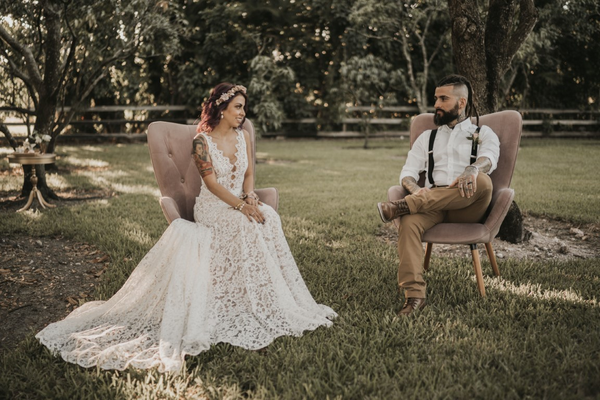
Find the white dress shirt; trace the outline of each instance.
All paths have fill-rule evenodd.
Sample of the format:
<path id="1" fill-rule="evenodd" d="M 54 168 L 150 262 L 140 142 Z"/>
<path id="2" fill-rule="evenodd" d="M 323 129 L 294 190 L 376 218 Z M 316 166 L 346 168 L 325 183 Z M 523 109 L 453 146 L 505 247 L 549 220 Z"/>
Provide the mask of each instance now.
<path id="1" fill-rule="evenodd" d="M 433 178 L 436 185 L 449 185 L 464 171 L 465 167 L 473 163 L 470 158 L 471 154 L 472 140 L 467 139 L 477 130 L 477 125 L 471 123 L 470 119 L 466 119 L 452 129 L 445 125 L 439 127 L 434 143 L 433 151 L 434 161 Z M 428 170 L 428 150 L 431 131 L 430 129 L 419 136 L 414 143 L 408 154 L 406 162 L 400 174 L 400 183 L 404 177 L 411 176 L 418 182 L 420 173 Z M 487 157 L 491 162 L 491 169 L 487 172 L 488 174 L 496 169 L 499 155 L 499 139 L 490 127 L 483 125 L 479 133 L 480 142 L 476 158 Z M 426 187 L 432 186 L 427 176 Z"/>

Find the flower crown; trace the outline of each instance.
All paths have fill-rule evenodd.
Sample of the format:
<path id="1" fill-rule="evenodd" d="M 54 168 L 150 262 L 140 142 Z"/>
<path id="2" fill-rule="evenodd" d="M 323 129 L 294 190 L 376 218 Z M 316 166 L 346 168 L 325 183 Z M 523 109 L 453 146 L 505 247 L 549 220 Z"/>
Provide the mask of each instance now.
<path id="1" fill-rule="evenodd" d="M 246 93 L 246 89 L 244 86 L 240 85 L 234 85 L 231 89 L 221 95 L 214 103 L 218 106 L 224 102 L 225 102 L 231 99 L 236 93 L 241 92 L 245 94 Z"/>

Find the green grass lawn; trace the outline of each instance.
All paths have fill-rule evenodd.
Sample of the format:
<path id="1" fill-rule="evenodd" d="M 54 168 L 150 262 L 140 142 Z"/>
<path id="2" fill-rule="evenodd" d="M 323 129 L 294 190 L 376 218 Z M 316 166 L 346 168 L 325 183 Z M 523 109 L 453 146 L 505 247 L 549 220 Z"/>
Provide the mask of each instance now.
<path id="1" fill-rule="evenodd" d="M 547 262 L 508 259 L 500 261 L 501 278 L 492 277 L 490 265 L 484 261 L 487 297 L 479 297 L 470 259 L 434 257 L 426 275 L 430 305 L 414 318 L 400 320 L 394 316 L 401 306 L 396 283 L 396 249 L 380 239 L 382 225 L 374 204 L 385 199 L 388 186 L 396 184 L 409 144 L 402 140 L 371 141 L 372 149 L 362 150 L 363 141 L 259 141 L 260 163 L 257 168 L 257 187 L 277 186 L 280 194 L 280 213 L 289 244 L 315 300 L 333 307 L 340 315 L 331 328 L 321 328 L 300 338 L 280 337 L 263 354 L 221 344 L 196 357 L 188 357 L 186 373 L 176 376 L 136 370 L 121 372 L 86 369 L 66 363 L 52 355 L 31 336 L 0 360 L 0 398 L 20 399 L 41 398 L 81 399 L 138 398 L 379 399 L 542 399 L 600 398 L 600 264 L 597 259 Z M 61 146 L 59 166 L 80 165 L 75 173 L 49 176 L 52 188 L 106 188 L 118 193 L 115 197 L 38 212 L 14 213 L 0 210 L 0 237 L 23 232 L 32 236 L 61 235 L 96 245 L 111 256 L 111 264 L 92 298 L 105 299 L 113 295 L 167 226 L 157 201 L 157 191 L 146 145 Z M 524 213 L 549 216 L 598 227 L 600 220 L 600 183 L 596 174 L 600 167 L 600 141 L 523 139 L 513 183 L 517 202 Z M 0 191 L 18 190 L 22 178 L 3 173 Z M 5 160 L 0 162 L 0 172 L 9 168 Z"/>

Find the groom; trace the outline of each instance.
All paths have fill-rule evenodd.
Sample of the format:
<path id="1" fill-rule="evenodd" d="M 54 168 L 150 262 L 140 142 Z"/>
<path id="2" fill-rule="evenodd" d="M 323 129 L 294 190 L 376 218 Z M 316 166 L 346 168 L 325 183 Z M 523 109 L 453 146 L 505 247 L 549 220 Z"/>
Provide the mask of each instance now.
<path id="1" fill-rule="evenodd" d="M 424 132 L 417 138 L 409 152 L 400 176 L 400 183 L 409 194 L 402 200 L 381 203 L 377 205 L 381 219 L 387 223 L 399 217 L 398 244 L 399 263 L 398 274 L 398 284 L 405 294 L 405 302 L 399 316 L 408 316 L 424 307 L 426 303 L 426 284 L 423 278 L 423 248 L 421 240 L 424 231 L 441 222 L 479 222 L 486 212 L 492 196 L 492 182 L 488 175 L 496 168 L 499 154 L 499 141 L 497 135 L 487 126 L 479 127 L 471 122 L 470 116 L 478 116 L 472 101 L 471 83 L 463 76 L 451 75 L 442 79 L 436 86 L 434 123 L 438 128 Z M 419 174 L 428 171 L 424 187 L 418 186 Z"/>

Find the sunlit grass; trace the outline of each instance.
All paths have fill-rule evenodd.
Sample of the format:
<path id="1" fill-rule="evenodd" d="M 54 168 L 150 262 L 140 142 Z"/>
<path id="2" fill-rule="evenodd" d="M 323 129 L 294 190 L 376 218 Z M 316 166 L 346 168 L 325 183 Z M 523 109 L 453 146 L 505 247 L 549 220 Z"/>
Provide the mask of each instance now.
<path id="1" fill-rule="evenodd" d="M 30 336 L 19 347 L 0 358 L 0 398 L 172 398 L 392 399 L 401 398 L 451 399 L 596 398 L 600 395 L 600 364 L 598 294 L 600 290 L 600 264 L 597 259 L 550 262 L 511 259 L 500 262 L 501 279 L 493 277 L 488 262 L 483 264 L 487 297 L 481 298 L 475 286 L 470 258 L 444 258 L 434 255 L 426 276 L 430 303 L 417 318 L 402 320 L 394 317 L 401 304 L 396 285 L 396 249 L 378 238 L 382 227 L 374 204 L 385 199 L 388 186 L 396 184 L 409 145 L 406 140 L 371 141 L 373 149 L 362 150 L 362 141 L 259 141 L 260 162 L 257 167 L 257 187 L 275 186 L 280 192 L 280 215 L 290 246 L 306 282 L 317 301 L 332 306 L 340 315 L 332 328 L 315 330 L 300 338 L 286 337 L 276 340 L 263 354 L 220 344 L 196 357 L 188 357 L 186 373 L 176 376 L 133 370 L 123 372 L 86 370 L 53 357 Z M 61 146 L 58 167 L 75 166 L 72 173 L 51 178 L 59 187 L 110 189 L 115 197 L 71 205 L 61 204 L 55 209 L 18 214 L 1 211 L 0 236 L 7 237 L 19 231 L 33 236 L 60 235 L 95 244 L 110 256 L 110 267 L 102 276 L 92 299 L 106 299 L 115 293 L 167 226 L 157 200 L 158 193 L 146 145 Z M 563 218 L 578 224 L 597 224 L 600 220 L 598 169 L 600 158 L 596 157 L 599 141 L 524 139 L 513 183 L 520 208 L 527 213 Z M 3 174 L 0 189 L 20 188 L 22 176 Z M 6 161 L 0 161 L 1 172 L 8 168 Z"/>
<path id="2" fill-rule="evenodd" d="M 517 194 L 516 200 L 523 209 L 537 214 L 558 217 L 580 223 L 600 223 L 600 180 L 597 175 L 591 172 L 598 169 L 600 162 L 600 140 L 568 140 L 548 139 L 542 140 L 528 139 L 523 141 L 518 157 L 517 168 L 513 181 L 513 185 Z"/>
<path id="3" fill-rule="evenodd" d="M 570 289 L 564 290 L 553 290 L 544 288 L 540 283 L 531 283 L 517 284 L 513 282 L 510 282 L 502 278 L 496 278 L 484 277 L 485 285 L 501 291 L 505 291 L 518 296 L 528 297 L 534 299 L 556 300 L 560 300 L 588 305 L 594 307 L 598 307 L 598 302 L 596 298 L 590 299 L 585 299 L 581 296 Z M 475 280 L 474 275 L 472 280 Z"/>

